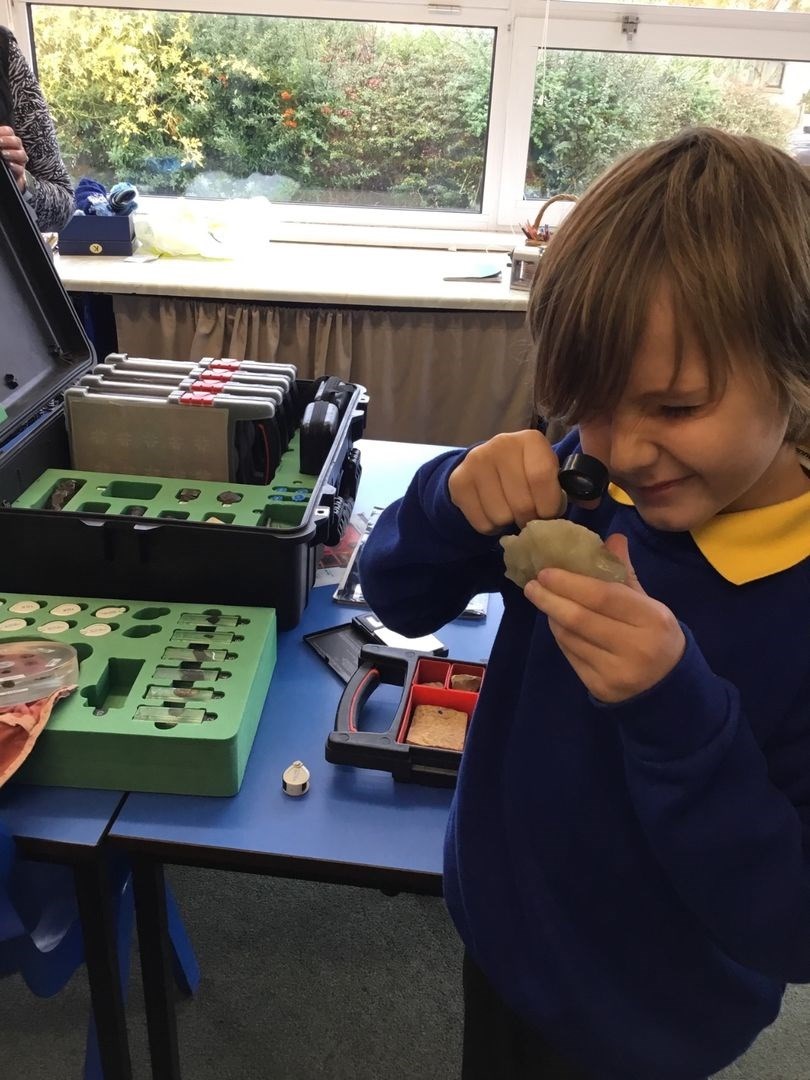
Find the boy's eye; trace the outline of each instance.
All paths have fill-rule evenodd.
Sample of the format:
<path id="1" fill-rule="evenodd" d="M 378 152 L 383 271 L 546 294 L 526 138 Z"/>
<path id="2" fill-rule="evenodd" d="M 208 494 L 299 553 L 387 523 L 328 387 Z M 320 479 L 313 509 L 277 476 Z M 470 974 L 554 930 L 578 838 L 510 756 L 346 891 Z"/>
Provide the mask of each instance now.
<path id="1" fill-rule="evenodd" d="M 661 411 L 664 416 L 668 418 L 678 418 L 687 416 L 697 411 L 701 407 L 698 405 L 661 405 Z"/>

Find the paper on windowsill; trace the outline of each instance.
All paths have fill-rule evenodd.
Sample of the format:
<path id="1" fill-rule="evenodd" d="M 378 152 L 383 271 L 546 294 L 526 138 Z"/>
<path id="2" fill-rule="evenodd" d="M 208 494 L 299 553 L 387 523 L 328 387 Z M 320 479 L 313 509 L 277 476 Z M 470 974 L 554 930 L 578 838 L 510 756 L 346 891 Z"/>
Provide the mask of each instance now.
<path id="1" fill-rule="evenodd" d="M 485 282 L 500 282 L 502 278 L 502 267 L 499 263 L 491 261 L 479 261 L 469 264 L 469 268 L 458 274 L 444 275 L 443 281 L 470 282 L 480 281 Z"/>

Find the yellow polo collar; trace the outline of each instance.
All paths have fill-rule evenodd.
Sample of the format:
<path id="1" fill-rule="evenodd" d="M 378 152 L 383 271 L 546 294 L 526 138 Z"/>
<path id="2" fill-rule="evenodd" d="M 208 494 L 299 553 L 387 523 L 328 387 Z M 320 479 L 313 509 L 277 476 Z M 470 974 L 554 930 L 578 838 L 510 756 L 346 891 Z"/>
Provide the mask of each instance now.
<path id="1" fill-rule="evenodd" d="M 744 584 L 789 569 L 810 556 L 810 491 L 792 500 L 760 508 L 717 515 L 691 534 L 701 552 L 714 569 L 732 584 Z M 624 505 L 633 505 L 632 500 L 623 490 L 612 483 L 608 490 L 614 500 Z"/>

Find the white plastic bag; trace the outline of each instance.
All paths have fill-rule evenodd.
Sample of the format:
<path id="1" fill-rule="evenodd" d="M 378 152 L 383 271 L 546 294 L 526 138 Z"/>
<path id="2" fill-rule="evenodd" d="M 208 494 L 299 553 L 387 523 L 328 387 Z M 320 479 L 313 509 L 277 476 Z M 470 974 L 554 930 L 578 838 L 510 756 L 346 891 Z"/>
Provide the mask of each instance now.
<path id="1" fill-rule="evenodd" d="M 158 209 L 135 213 L 134 218 L 136 236 L 141 245 L 138 252 L 177 257 L 199 257 L 211 259 L 232 259 L 264 247 L 270 240 L 273 227 L 277 220 L 277 212 L 265 197 L 198 203 L 184 199 L 174 199 Z"/>

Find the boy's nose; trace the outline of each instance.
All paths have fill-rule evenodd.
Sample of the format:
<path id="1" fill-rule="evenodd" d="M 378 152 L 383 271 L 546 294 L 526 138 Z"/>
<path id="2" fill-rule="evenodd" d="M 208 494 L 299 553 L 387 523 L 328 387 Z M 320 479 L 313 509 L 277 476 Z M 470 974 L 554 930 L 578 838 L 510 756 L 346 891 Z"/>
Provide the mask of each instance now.
<path id="1" fill-rule="evenodd" d="M 610 427 L 608 452 L 605 459 L 612 475 L 626 477 L 637 475 L 655 464 L 659 454 L 655 443 L 649 436 L 642 419 L 634 418 L 620 419 L 615 417 Z"/>

